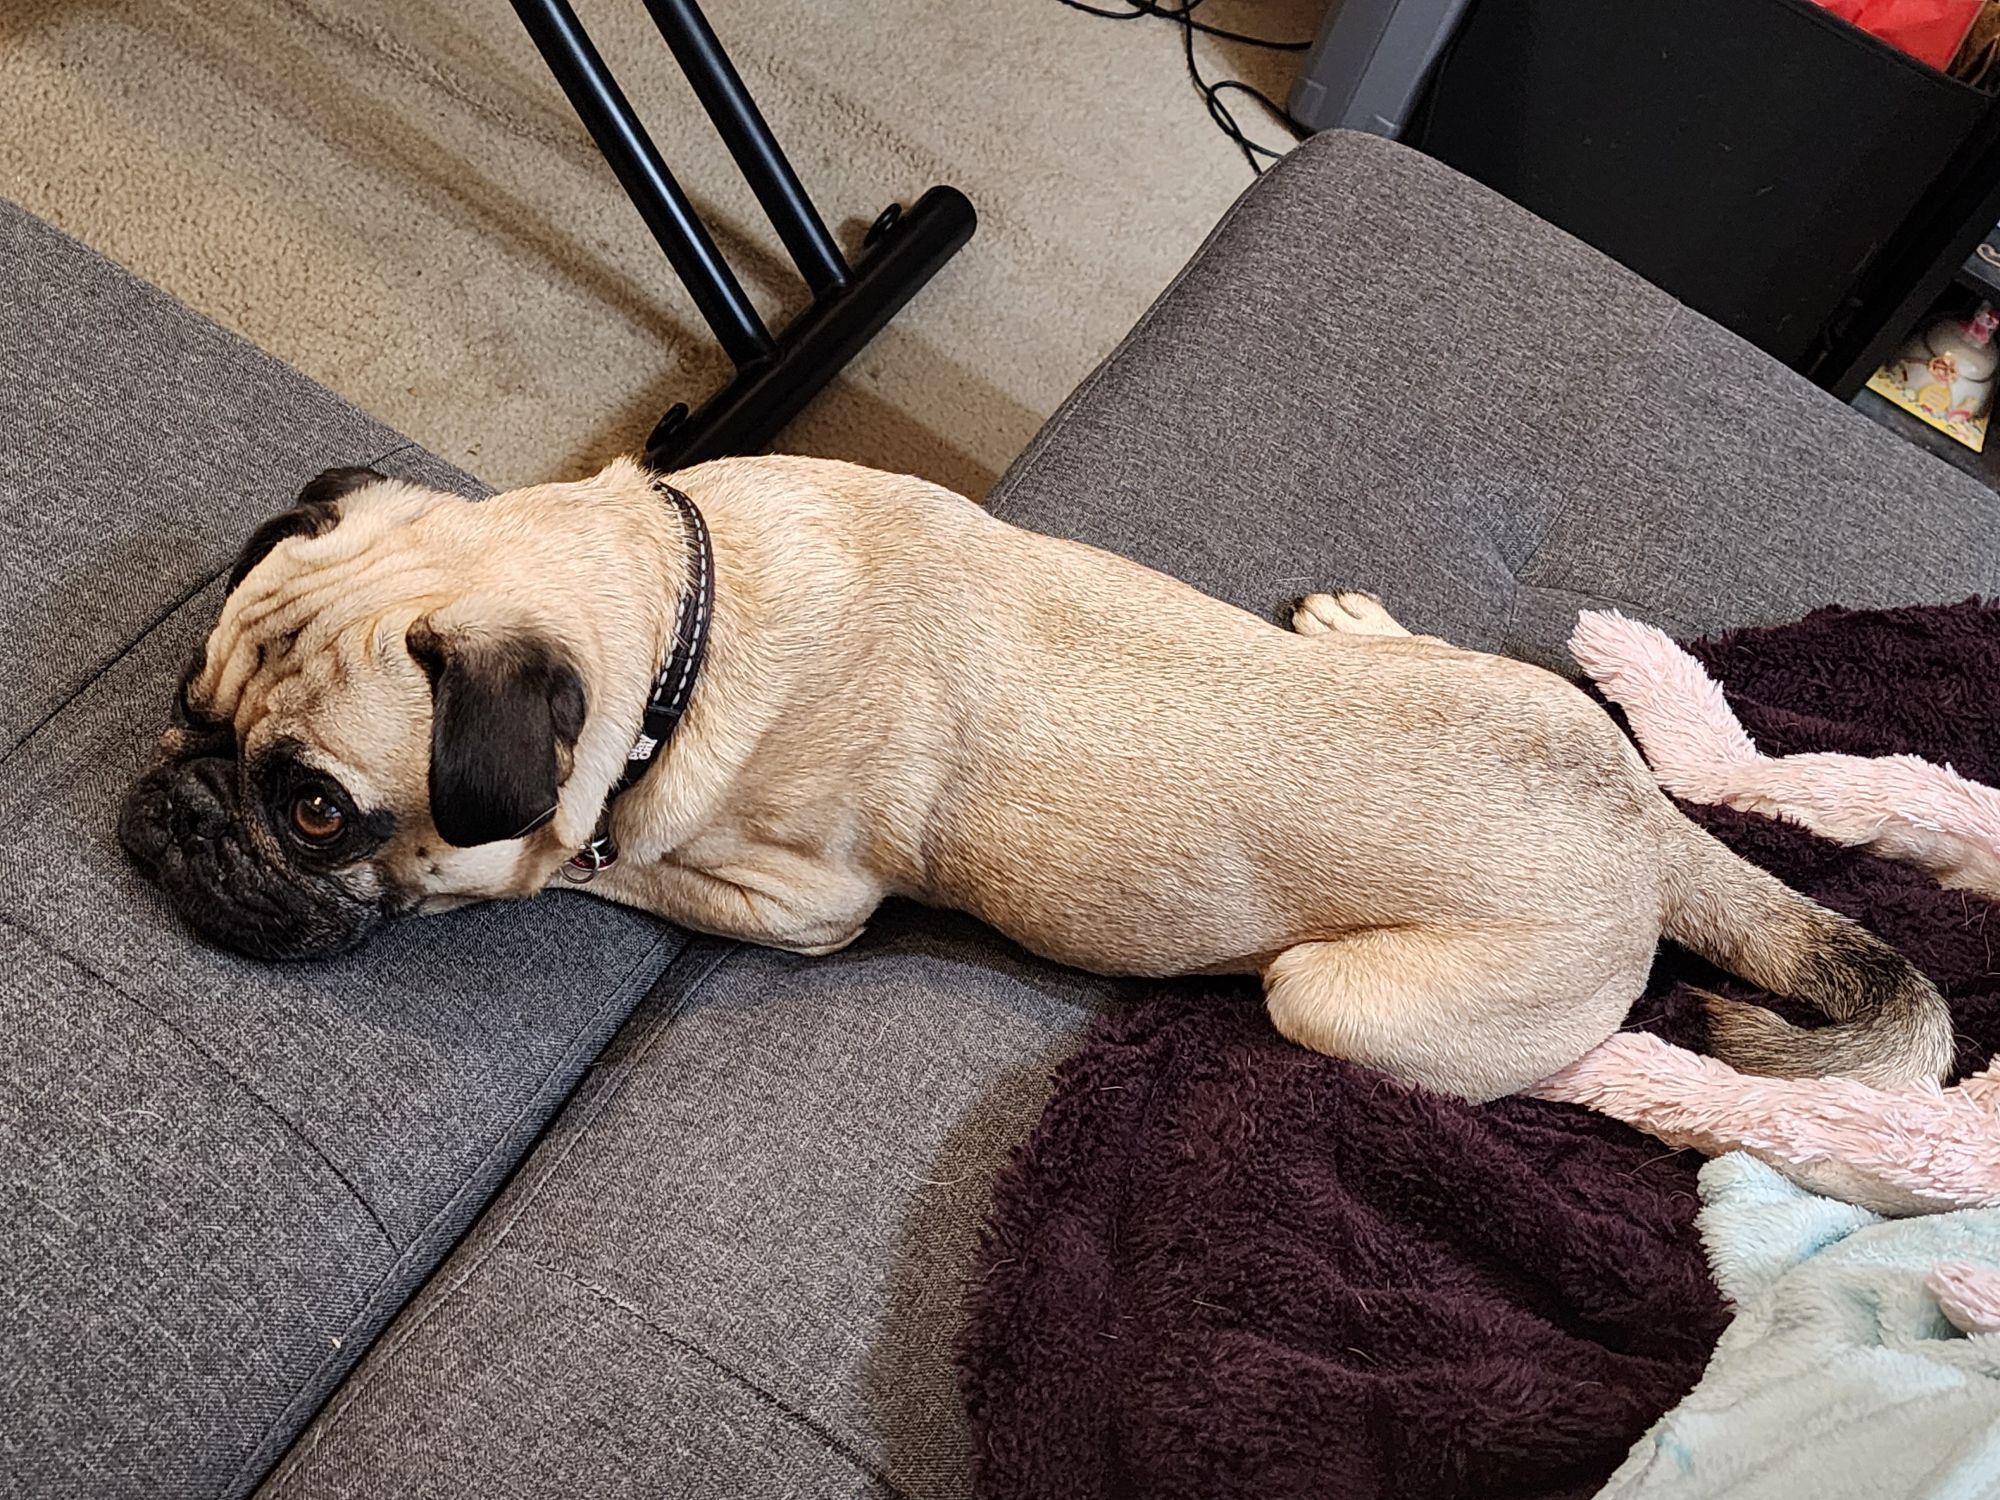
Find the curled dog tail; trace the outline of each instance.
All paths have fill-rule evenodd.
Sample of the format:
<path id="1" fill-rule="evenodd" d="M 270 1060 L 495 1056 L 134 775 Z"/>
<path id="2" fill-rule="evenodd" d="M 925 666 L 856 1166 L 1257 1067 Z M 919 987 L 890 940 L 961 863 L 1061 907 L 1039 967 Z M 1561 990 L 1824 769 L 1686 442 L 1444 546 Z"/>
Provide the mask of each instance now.
<path id="1" fill-rule="evenodd" d="M 1712 1049 L 1719 1058 L 1745 1072 L 1781 1077 L 1844 1075 L 1886 1090 L 1941 1079 L 1949 1072 L 1954 1048 L 1951 1013 L 1935 986 L 1893 948 L 1856 923 L 1807 899 L 1676 814 L 1667 868 L 1665 934 L 1693 952 L 1764 989 L 1805 1000 L 1832 1018 L 1834 1025 L 1810 1030 L 1792 1025 L 1765 1007 L 1707 995 Z"/>

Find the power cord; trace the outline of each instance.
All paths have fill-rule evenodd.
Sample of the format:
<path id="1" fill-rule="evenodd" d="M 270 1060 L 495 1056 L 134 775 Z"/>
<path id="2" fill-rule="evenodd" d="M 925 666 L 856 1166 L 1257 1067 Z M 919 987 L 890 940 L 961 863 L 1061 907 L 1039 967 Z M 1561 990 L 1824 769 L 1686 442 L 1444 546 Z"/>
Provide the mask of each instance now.
<path id="1" fill-rule="evenodd" d="M 1273 161 L 1284 154 L 1251 139 L 1221 96 L 1228 90 L 1249 96 L 1298 140 L 1309 133 L 1289 116 L 1285 108 L 1254 87 L 1234 78 L 1211 83 L 1201 74 L 1193 48 L 1197 34 L 1271 51 L 1304 51 L 1312 45 L 1310 40 L 1292 41 L 1255 36 L 1208 24 L 1193 14 L 1205 0 L 1182 0 L 1177 6 L 1157 0 L 1124 0 L 1130 9 L 1112 10 L 1078 0 L 1057 0 L 1062 5 L 1088 15 L 1113 20 L 1163 19 L 1178 25 L 1182 31 L 1183 51 L 1189 77 L 1202 97 L 1211 118 L 1242 153 L 1254 174 L 1263 175 L 1266 161 Z"/>

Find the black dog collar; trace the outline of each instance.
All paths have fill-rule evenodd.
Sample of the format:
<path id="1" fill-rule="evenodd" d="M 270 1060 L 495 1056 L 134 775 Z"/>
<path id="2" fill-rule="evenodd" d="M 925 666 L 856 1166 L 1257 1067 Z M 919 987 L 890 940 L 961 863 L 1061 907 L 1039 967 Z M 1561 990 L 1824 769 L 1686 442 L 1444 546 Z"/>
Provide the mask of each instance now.
<path id="1" fill-rule="evenodd" d="M 628 753 L 625 769 L 609 792 L 592 839 L 567 862 L 563 874 L 576 883 L 584 883 L 617 860 L 617 849 L 609 832 L 611 802 L 639 781 L 672 738 L 691 701 L 704 661 L 711 628 L 715 582 L 712 544 L 704 518 L 692 499 L 657 476 L 651 489 L 676 507 L 682 520 L 687 544 L 689 578 L 678 602 L 671 648 L 657 675 L 644 712 L 641 729 Z"/>

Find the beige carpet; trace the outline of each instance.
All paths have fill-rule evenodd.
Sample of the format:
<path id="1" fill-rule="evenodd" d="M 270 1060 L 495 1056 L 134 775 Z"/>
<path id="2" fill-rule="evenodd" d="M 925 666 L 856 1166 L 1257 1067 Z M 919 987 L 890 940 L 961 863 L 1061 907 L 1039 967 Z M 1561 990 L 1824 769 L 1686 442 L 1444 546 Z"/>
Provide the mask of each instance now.
<path id="1" fill-rule="evenodd" d="M 0 190 L 448 457 L 501 486 L 572 474 L 639 443 L 666 405 L 707 394 L 727 373 L 720 354 L 502 0 L 0 0 Z M 971 195 L 982 221 L 973 242 L 785 437 L 784 446 L 922 473 L 979 495 L 1180 266 L 1251 175 L 1186 81 L 1177 29 L 1161 21 L 1098 21 L 1042 0 L 713 0 L 707 10 L 837 234 L 850 249 L 883 204 L 948 180 Z M 578 0 L 578 10 L 767 317 L 796 306 L 791 270 L 636 0 Z M 1326 0 L 1213 0 L 1201 14 L 1263 35 L 1308 35 Z M 1211 72 L 1247 77 L 1282 98 L 1297 58 L 1205 42 Z"/>

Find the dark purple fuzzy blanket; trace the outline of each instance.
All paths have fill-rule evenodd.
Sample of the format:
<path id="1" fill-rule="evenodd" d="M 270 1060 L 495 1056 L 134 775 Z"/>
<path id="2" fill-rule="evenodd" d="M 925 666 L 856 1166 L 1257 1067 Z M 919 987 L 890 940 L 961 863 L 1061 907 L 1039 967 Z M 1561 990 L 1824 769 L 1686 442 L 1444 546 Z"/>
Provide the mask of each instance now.
<path id="1" fill-rule="evenodd" d="M 1043 1121 L 998 1182 L 960 1357 L 982 1496 L 1224 1500 L 1228 1497 L 1584 1497 L 1594 1492 L 1645 1428 L 1694 1384 L 1726 1319 L 1694 1226 L 1696 1158 L 1575 1107 L 1516 1098 L 1480 1108 L 1428 1095 L 1283 1043 L 1247 988 L 1163 987 L 1160 997 L 1101 1022 L 1061 1074 Z M 2000 782 L 2000 609 L 1972 603 L 1950 608 L 1818 613 L 1797 625 L 1737 634 L 1696 648 L 1763 750 L 1926 754 L 1986 783 Z M 2000 1040 L 2000 924 L 1990 903 L 1939 888 L 1919 872 L 1833 847 L 1791 827 L 1718 809 L 1689 810 L 1740 852 L 1879 931 L 1939 982 L 1959 1018 L 1962 1069 L 1981 1062 Z M 1754 994 L 1669 949 L 1633 1022 L 1698 1047 L 1702 1023 L 1687 982 Z"/>

